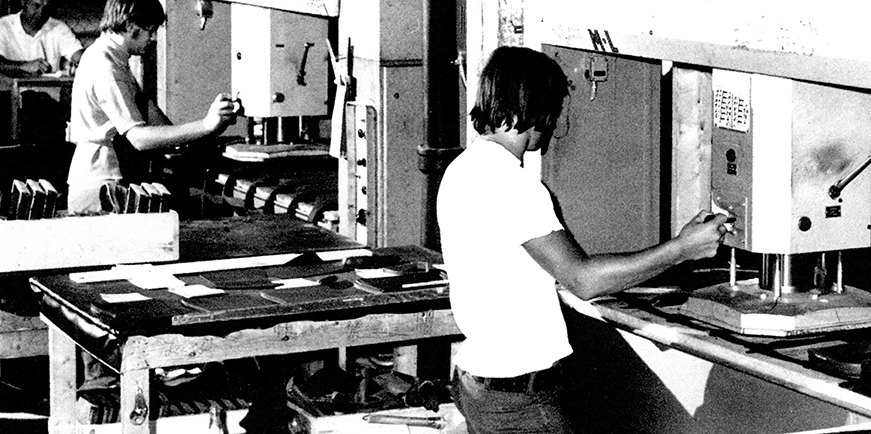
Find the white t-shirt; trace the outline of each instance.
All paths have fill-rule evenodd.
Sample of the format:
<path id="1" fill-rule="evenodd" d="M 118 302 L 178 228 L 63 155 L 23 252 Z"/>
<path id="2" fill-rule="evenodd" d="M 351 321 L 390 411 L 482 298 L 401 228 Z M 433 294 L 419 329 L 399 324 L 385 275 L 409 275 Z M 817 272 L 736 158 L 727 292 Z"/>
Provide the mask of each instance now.
<path id="1" fill-rule="evenodd" d="M 519 160 L 501 145 L 478 138 L 447 167 L 438 193 L 437 210 L 443 256 L 451 284 L 450 295 L 452 310 L 459 327 L 466 338 L 454 360 L 457 365 L 475 375 L 489 377 L 511 377 L 546 368 L 571 353 L 554 278 L 535 261 L 521 245 L 528 241 L 564 229 L 556 215 L 552 198 L 538 175 L 522 168 Z"/>
<path id="2" fill-rule="evenodd" d="M 27 61 L 39 59 L 46 59 L 54 71 L 60 70 L 60 60 L 62 56 L 69 60 L 74 53 L 83 48 L 81 43 L 70 28 L 60 20 L 49 18 L 39 31 L 33 36 L 28 35 L 22 26 L 20 12 L 0 17 L 0 55 L 9 60 L 18 61 Z"/>
<path id="3" fill-rule="evenodd" d="M 117 180 L 122 178 L 117 155 L 113 146 L 113 140 L 116 135 L 125 133 L 135 126 L 145 124 L 145 119 L 136 104 L 139 86 L 129 66 L 130 55 L 119 44 L 120 35 L 104 33 L 83 53 L 73 84 L 71 98 L 70 131 L 71 140 L 76 146 L 67 181 L 70 187 L 69 204 L 70 212 L 99 211 L 99 186 L 106 180 Z"/>

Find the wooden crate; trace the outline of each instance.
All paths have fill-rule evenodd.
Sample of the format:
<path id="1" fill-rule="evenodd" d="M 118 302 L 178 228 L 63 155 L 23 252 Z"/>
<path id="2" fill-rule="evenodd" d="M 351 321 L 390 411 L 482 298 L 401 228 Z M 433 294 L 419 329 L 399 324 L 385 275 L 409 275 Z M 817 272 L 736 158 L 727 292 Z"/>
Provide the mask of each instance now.
<path id="1" fill-rule="evenodd" d="M 179 260 L 179 218 L 175 211 L 162 213 L 126 214 L 114 214 L 98 216 L 57 218 L 36 220 L 18 220 L 0 221 L 0 273 L 133 263 L 165 262 Z"/>

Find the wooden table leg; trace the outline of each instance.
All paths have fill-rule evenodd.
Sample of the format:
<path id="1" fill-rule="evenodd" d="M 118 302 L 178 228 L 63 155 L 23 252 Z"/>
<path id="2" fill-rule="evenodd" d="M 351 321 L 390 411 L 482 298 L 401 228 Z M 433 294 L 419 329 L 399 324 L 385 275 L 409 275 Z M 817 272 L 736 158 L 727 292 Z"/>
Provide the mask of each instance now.
<path id="1" fill-rule="evenodd" d="M 450 369 L 449 378 L 453 378 L 453 374 L 455 366 L 454 361 L 456 354 L 457 354 L 462 343 L 462 341 L 451 342 L 450 349 Z"/>
<path id="2" fill-rule="evenodd" d="M 151 420 L 158 410 L 150 399 L 151 377 L 151 369 L 137 369 L 122 372 L 120 378 L 120 403 L 119 420 L 122 434 L 156 434 L 156 420 Z"/>
<path id="3" fill-rule="evenodd" d="M 10 137 L 12 144 L 19 145 L 19 136 L 20 135 L 19 126 L 20 119 L 19 112 L 21 109 L 21 102 L 20 89 L 17 81 L 15 81 L 10 92 L 10 103 L 11 107 L 10 118 Z"/>
<path id="4" fill-rule="evenodd" d="M 76 417 L 76 344 L 62 332 L 52 325 L 48 328 L 50 391 L 49 397 L 50 403 L 49 432 L 53 434 L 67 434 L 75 431 Z"/>
<path id="5" fill-rule="evenodd" d="M 407 346 L 394 347 L 394 370 L 411 376 L 416 377 L 418 369 L 418 347 L 415 345 L 411 345 Z"/>

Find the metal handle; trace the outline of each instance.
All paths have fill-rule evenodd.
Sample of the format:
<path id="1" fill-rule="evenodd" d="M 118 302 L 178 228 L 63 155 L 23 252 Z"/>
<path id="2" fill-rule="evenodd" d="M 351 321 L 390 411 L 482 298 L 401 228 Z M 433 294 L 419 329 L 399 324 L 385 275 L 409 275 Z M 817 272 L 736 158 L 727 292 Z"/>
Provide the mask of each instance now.
<path id="1" fill-rule="evenodd" d="M 427 427 L 438 429 L 445 427 L 445 420 L 440 417 L 422 417 L 406 416 L 379 414 L 370 414 L 364 417 L 369 423 L 378 424 L 388 424 Z"/>
<path id="2" fill-rule="evenodd" d="M 833 200 L 839 197 L 843 189 L 865 169 L 871 164 L 871 155 L 866 160 L 861 163 L 858 167 L 851 172 L 845 177 L 838 181 L 829 188 L 829 195 Z"/>
<path id="3" fill-rule="evenodd" d="M 306 72 L 305 70 L 307 61 L 307 57 L 310 49 L 315 44 L 311 42 L 306 42 L 304 47 L 304 51 L 297 76 L 297 83 L 300 85 L 305 86 L 306 84 L 305 78 Z"/>

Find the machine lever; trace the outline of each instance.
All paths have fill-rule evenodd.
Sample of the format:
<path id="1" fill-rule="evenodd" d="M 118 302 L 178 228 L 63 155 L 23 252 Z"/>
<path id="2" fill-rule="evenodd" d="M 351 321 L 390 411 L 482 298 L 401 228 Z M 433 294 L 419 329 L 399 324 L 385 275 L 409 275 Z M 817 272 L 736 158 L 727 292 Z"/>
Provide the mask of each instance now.
<path id="1" fill-rule="evenodd" d="M 859 175 L 863 171 L 871 164 L 871 156 L 870 156 L 865 160 L 855 169 L 846 176 L 838 181 L 830 187 L 828 192 L 830 197 L 833 199 L 837 199 L 840 195 L 843 189 Z"/>
<path id="2" fill-rule="evenodd" d="M 304 52 L 302 58 L 297 76 L 297 83 L 300 85 L 305 86 L 306 82 L 305 78 L 306 72 L 305 70 L 307 61 L 307 57 L 310 49 L 315 44 L 310 42 L 305 42 Z"/>
<path id="3" fill-rule="evenodd" d="M 205 29 L 207 21 L 213 17 L 213 6 L 211 0 L 198 0 L 196 8 L 197 12 L 197 16 L 200 18 L 200 30 L 202 31 Z"/>

